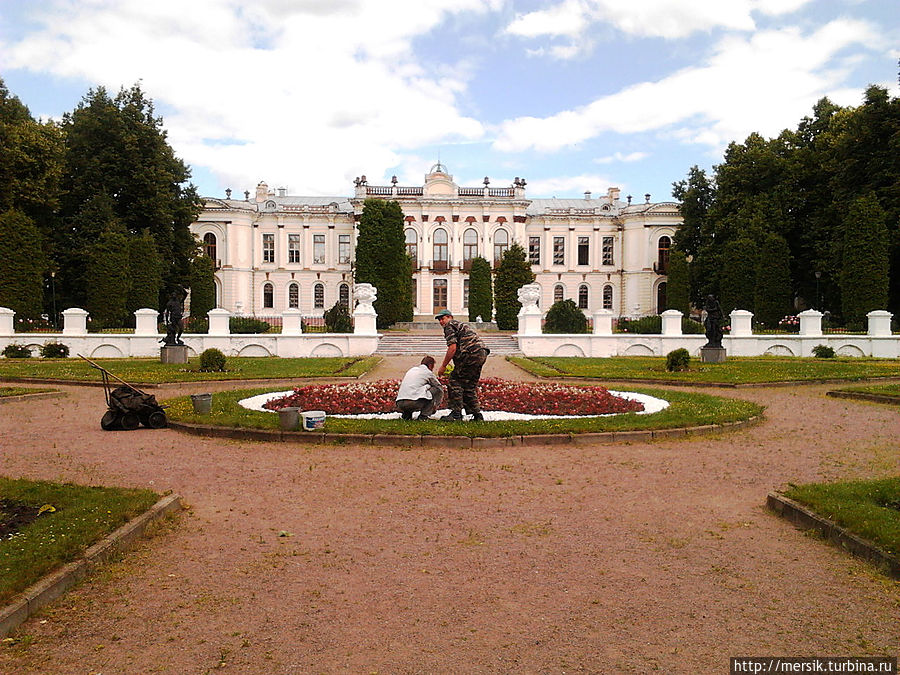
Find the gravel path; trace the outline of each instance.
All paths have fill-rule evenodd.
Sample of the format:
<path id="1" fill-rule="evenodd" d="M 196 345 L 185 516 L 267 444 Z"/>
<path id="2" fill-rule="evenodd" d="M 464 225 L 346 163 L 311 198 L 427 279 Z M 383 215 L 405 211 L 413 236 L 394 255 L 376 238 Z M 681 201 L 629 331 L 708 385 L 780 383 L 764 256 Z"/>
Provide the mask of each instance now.
<path id="1" fill-rule="evenodd" d="M 0 646 L 0 673 L 22 673 L 267 673 L 719 673 L 728 672 L 728 657 L 754 655 L 897 655 L 900 587 L 861 562 L 796 530 L 763 509 L 766 493 L 788 483 L 897 474 L 900 416 L 895 408 L 826 398 L 827 385 L 712 391 L 767 404 L 767 421 L 755 428 L 705 438 L 584 447 L 522 447 L 479 450 L 304 446 L 194 438 L 169 430 L 108 433 L 99 429 L 104 397 L 99 389 L 63 387 L 69 397 L 37 404 L 13 403 L 0 410 L 0 474 L 101 485 L 143 486 L 183 494 L 191 510 L 19 629 L 17 644 Z M 418 359 L 388 359 L 371 378 L 396 377 Z M 513 367 L 492 356 L 485 374 L 509 377 Z"/>

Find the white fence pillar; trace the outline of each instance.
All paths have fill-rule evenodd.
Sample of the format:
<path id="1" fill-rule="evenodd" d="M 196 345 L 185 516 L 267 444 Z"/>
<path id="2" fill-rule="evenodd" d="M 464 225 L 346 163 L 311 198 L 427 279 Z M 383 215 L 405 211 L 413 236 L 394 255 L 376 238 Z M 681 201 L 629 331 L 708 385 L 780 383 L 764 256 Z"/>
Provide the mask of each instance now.
<path id="1" fill-rule="evenodd" d="M 892 313 L 882 310 L 875 310 L 867 313 L 868 323 L 867 335 L 871 337 L 891 337 L 891 325 Z"/>
<path id="2" fill-rule="evenodd" d="M 612 311 L 604 309 L 598 309 L 593 314 L 593 328 L 592 333 L 595 335 L 600 335 L 607 336 L 612 335 Z"/>
<path id="3" fill-rule="evenodd" d="M 135 336 L 154 336 L 158 334 L 158 320 L 159 314 L 157 310 L 148 308 L 143 308 L 135 311 Z"/>
<path id="4" fill-rule="evenodd" d="M 674 309 L 664 311 L 661 315 L 661 332 L 663 336 L 682 336 L 682 318 L 683 314 L 679 311 Z"/>
<path id="5" fill-rule="evenodd" d="M 301 322 L 302 320 L 302 314 L 301 310 L 294 308 L 283 310 L 282 315 L 282 335 L 289 335 L 293 336 L 302 334 Z"/>
<path id="6" fill-rule="evenodd" d="M 208 328 L 208 334 L 212 336 L 225 336 L 230 335 L 230 327 L 229 323 L 231 314 L 228 310 L 221 308 L 215 308 L 208 312 L 209 325 Z"/>
<path id="7" fill-rule="evenodd" d="M 542 312 L 538 305 L 540 297 L 540 285 L 531 283 L 524 285 L 518 289 L 517 294 L 520 305 L 520 309 L 517 315 L 518 319 L 518 335 L 540 335 L 542 332 Z"/>
<path id="8" fill-rule="evenodd" d="M 87 335 L 86 321 L 89 313 L 85 310 L 80 308 L 70 308 L 62 312 L 63 318 L 63 326 L 62 335 Z"/>
<path id="9" fill-rule="evenodd" d="M 747 337 L 752 336 L 752 321 L 753 313 L 748 310 L 732 310 L 730 315 L 731 319 L 731 328 L 730 335 L 733 337 Z"/>
<path id="10" fill-rule="evenodd" d="M 14 332 L 14 321 L 15 311 L 5 307 L 0 307 L 0 334 L 7 334 L 12 335 Z"/>
<path id="11" fill-rule="evenodd" d="M 813 309 L 802 311 L 798 316 L 800 321 L 799 330 L 800 337 L 820 337 L 823 335 L 822 330 L 822 321 L 823 313 Z"/>

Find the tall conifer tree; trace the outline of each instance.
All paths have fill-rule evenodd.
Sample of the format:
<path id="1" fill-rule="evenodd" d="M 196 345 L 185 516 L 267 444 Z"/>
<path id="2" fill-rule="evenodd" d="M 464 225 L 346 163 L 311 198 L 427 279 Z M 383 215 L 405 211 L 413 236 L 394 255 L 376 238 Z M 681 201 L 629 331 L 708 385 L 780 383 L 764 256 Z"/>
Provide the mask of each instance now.
<path id="1" fill-rule="evenodd" d="M 504 252 L 495 275 L 494 287 L 497 325 L 499 330 L 516 330 L 518 326 L 518 313 L 521 307 L 518 297 L 518 290 L 524 285 L 534 282 L 535 276 L 527 259 L 525 249 L 517 242 L 513 242 L 509 249 Z"/>
<path id="2" fill-rule="evenodd" d="M 492 273 L 489 262 L 481 256 L 477 256 L 472 261 L 469 277 L 469 321 L 474 321 L 480 316 L 485 321 L 491 321 L 493 309 Z"/>
<path id="3" fill-rule="evenodd" d="M 403 230 L 403 215 L 399 202 L 374 199 L 366 199 L 359 223 L 355 264 L 355 282 L 360 283 L 369 283 L 377 288 L 377 299 L 374 306 L 377 313 L 377 328 L 385 328 L 399 321 L 412 321 L 411 280 L 411 265 L 405 249 L 405 238 Z"/>

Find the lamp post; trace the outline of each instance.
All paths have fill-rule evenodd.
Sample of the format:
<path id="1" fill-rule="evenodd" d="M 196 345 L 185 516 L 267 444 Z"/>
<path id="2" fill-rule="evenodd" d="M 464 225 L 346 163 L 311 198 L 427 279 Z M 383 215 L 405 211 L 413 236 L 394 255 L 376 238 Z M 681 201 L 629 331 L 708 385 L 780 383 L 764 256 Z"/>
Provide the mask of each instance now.
<path id="1" fill-rule="evenodd" d="M 821 300 L 819 290 L 819 284 L 821 276 L 821 271 L 816 270 L 815 274 L 816 282 L 816 296 L 817 300 L 816 307 L 821 312 Z"/>
<path id="2" fill-rule="evenodd" d="M 51 270 L 51 289 L 52 301 L 53 323 L 54 332 L 58 332 L 57 315 L 56 307 L 55 288 L 55 270 Z"/>

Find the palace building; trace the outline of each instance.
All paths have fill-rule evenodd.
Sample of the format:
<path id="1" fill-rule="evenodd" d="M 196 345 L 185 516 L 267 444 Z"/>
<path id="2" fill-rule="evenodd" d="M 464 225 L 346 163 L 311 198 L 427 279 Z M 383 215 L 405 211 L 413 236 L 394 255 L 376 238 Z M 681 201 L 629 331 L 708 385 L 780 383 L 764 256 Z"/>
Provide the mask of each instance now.
<path id="1" fill-rule="evenodd" d="M 510 187 L 491 187 L 487 177 L 481 187 L 459 187 L 445 166 L 437 162 L 426 175 L 423 186 L 400 187 L 395 177 L 388 186 L 369 185 L 365 176 L 356 179 L 353 197 L 301 197 L 287 195 L 285 189 L 271 190 L 263 181 L 242 200 L 227 198 L 205 198 L 203 210 L 191 228 L 216 266 L 217 305 L 237 314 L 262 317 L 278 315 L 286 309 L 298 309 L 307 316 L 320 315 L 340 300 L 351 303 L 357 225 L 366 198 L 397 200 L 405 216 L 406 250 L 415 262 L 412 280 L 415 320 L 432 320 L 436 311 L 446 308 L 463 317 L 467 316 L 468 274 L 472 259 L 480 255 L 496 266 L 502 255 L 516 240 L 526 250 L 542 294 L 539 306 L 546 308 L 561 299 L 571 299 L 590 316 L 597 309 L 610 309 L 614 315 L 632 317 L 658 313 L 665 307 L 666 276 L 670 246 L 681 219 L 677 202 L 651 203 L 648 193 L 641 204 L 621 199 L 619 188 L 610 188 L 605 196 L 568 199 L 528 199 L 525 180 L 516 178 Z"/>

